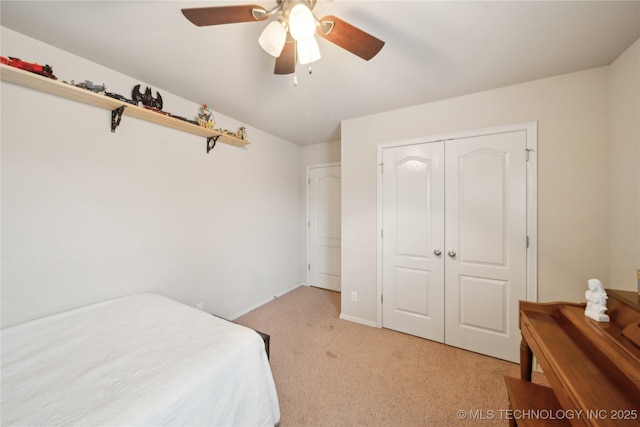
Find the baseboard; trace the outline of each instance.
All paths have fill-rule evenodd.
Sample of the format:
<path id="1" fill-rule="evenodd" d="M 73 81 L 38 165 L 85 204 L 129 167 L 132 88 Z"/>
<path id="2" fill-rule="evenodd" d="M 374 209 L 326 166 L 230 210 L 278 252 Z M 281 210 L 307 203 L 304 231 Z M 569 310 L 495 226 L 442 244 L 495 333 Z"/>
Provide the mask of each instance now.
<path id="1" fill-rule="evenodd" d="M 340 317 L 340 319 L 349 321 L 373 327 L 378 328 L 378 326 L 376 322 L 367 320 L 352 316 L 341 313 L 339 317 Z"/>
<path id="2" fill-rule="evenodd" d="M 306 284 L 301 282 L 291 288 L 284 290 L 273 296 L 255 304 L 229 317 L 228 316 L 228 320 L 234 320 L 246 314 L 275 299 L 301 286 L 305 286 Z"/>

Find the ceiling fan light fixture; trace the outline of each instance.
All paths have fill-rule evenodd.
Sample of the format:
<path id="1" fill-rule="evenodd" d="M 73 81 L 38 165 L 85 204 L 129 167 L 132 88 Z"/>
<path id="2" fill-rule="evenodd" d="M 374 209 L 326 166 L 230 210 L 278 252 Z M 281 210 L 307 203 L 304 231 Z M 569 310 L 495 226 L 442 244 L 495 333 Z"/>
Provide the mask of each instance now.
<path id="1" fill-rule="evenodd" d="M 294 39 L 299 42 L 309 39 L 315 34 L 316 28 L 316 21 L 313 14 L 307 5 L 303 3 L 299 3 L 293 6 L 289 14 L 289 32 Z"/>
<path id="2" fill-rule="evenodd" d="M 301 64 L 309 64 L 316 61 L 320 59 L 321 57 L 319 46 L 316 39 L 312 36 L 307 39 L 297 42 L 297 50 L 298 62 Z"/>
<path id="3" fill-rule="evenodd" d="M 275 57 L 279 57 L 285 45 L 287 33 L 284 21 L 280 19 L 274 21 L 265 27 L 258 40 L 261 47 L 270 55 Z"/>
<path id="4" fill-rule="evenodd" d="M 248 22 L 265 21 L 273 17 L 279 20 L 264 27 L 258 42 L 266 52 L 275 57 L 274 74 L 279 75 L 295 73 L 296 64 L 309 64 L 321 58 L 315 35 L 367 61 L 375 57 L 385 44 L 385 42 L 348 23 L 333 15 L 327 15 L 317 20 L 312 11 L 319 0 L 277 0 L 275 6 L 269 10 L 257 5 L 248 4 L 205 7 L 181 9 L 183 14 L 190 22 L 199 27 Z"/>

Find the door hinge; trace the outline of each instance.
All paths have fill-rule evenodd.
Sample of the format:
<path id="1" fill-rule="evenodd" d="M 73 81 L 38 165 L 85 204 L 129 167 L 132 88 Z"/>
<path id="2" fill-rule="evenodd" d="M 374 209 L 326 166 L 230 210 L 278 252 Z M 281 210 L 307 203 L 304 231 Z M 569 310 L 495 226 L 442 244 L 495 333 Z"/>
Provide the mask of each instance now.
<path id="1" fill-rule="evenodd" d="M 379 164 L 380 168 L 380 172 L 383 173 L 383 165 L 385 164 L 381 163 Z"/>
<path id="2" fill-rule="evenodd" d="M 532 150 L 527 148 L 526 150 L 525 148 L 525 161 L 529 161 L 530 157 L 530 152 L 534 150 Z"/>
<path id="3" fill-rule="evenodd" d="M 308 270 L 310 270 L 310 264 L 308 264 Z"/>
<path id="4" fill-rule="evenodd" d="M 308 226 L 310 229 L 310 221 L 308 221 Z"/>
<path id="5" fill-rule="evenodd" d="M 308 181 L 308 185 L 312 184 L 311 183 L 311 179 L 309 177 Z"/>
<path id="6" fill-rule="evenodd" d="M 529 236 L 526 236 L 526 248 L 529 248 Z"/>
<path id="7" fill-rule="evenodd" d="M 380 232 L 381 236 L 381 239 L 383 239 L 383 229 L 381 229 L 381 234 Z"/>
<path id="8" fill-rule="evenodd" d="M 383 302 L 383 296 L 381 293 L 381 305 Z"/>

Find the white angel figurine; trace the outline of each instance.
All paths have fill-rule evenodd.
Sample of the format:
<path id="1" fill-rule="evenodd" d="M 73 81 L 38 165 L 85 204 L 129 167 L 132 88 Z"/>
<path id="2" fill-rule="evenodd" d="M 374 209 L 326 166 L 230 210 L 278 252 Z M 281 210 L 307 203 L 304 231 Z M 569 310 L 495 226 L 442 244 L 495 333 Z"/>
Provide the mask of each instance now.
<path id="1" fill-rule="evenodd" d="M 610 320 L 609 316 L 604 312 L 607 310 L 606 303 L 608 297 L 601 283 L 598 279 L 592 279 L 588 280 L 588 290 L 584 293 L 587 300 L 587 304 L 585 310 L 585 316 L 590 318 L 599 322 L 609 322 Z"/>

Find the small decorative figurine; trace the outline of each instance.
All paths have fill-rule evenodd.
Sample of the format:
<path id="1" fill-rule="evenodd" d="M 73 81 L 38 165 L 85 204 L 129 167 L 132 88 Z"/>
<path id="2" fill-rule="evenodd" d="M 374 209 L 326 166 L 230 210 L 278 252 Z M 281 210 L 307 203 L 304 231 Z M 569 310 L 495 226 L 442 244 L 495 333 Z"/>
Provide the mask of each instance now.
<path id="1" fill-rule="evenodd" d="M 237 137 L 240 139 L 245 140 L 247 136 L 246 133 L 246 129 L 243 125 L 243 127 L 240 127 L 237 132 Z"/>
<path id="2" fill-rule="evenodd" d="M 200 112 L 197 119 L 198 123 L 201 127 L 205 127 L 209 129 L 213 129 L 215 124 L 213 117 L 212 111 L 207 104 L 202 104 L 200 107 Z"/>
<path id="3" fill-rule="evenodd" d="M 48 64 L 44 66 L 36 63 L 31 63 L 23 61 L 18 58 L 12 57 L 8 57 L 0 56 L 0 62 L 7 65 L 21 69 L 47 77 L 57 81 L 57 77 L 53 75 L 53 71 L 52 67 Z"/>
<path id="4" fill-rule="evenodd" d="M 102 85 L 95 85 L 89 80 L 85 80 L 85 81 L 81 83 L 77 83 L 77 85 L 72 79 L 71 84 L 76 86 L 77 87 L 95 92 L 96 93 L 100 93 L 105 92 L 106 89 L 104 84 Z"/>
<path id="5" fill-rule="evenodd" d="M 133 87 L 132 94 L 132 100 L 136 106 L 141 102 L 143 106 L 150 107 L 154 108 L 158 110 L 162 110 L 163 106 L 163 101 L 161 96 L 157 90 L 155 99 L 152 95 L 151 88 L 147 87 L 144 94 L 140 92 L 140 86 L 139 84 Z"/>
<path id="6" fill-rule="evenodd" d="M 601 283 L 598 279 L 592 279 L 588 280 L 588 290 L 584 293 L 587 300 L 587 304 L 584 315 L 599 322 L 609 322 L 610 320 L 609 316 L 603 312 L 607 311 L 606 302 L 608 297 Z"/>

